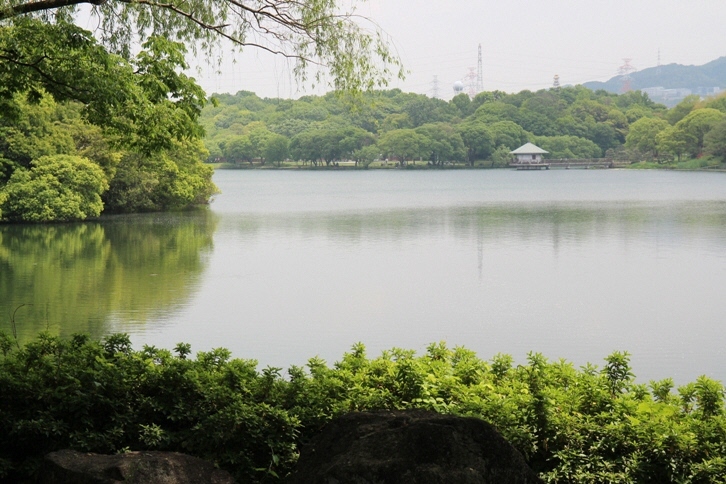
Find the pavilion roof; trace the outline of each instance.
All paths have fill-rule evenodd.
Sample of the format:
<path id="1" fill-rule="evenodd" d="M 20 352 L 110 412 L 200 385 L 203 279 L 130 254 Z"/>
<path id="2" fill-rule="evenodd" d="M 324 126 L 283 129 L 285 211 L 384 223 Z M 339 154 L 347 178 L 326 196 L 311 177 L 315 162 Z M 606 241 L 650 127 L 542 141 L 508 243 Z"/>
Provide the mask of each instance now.
<path id="1" fill-rule="evenodd" d="M 510 152 L 510 154 L 546 154 L 550 152 L 544 150 L 533 144 L 528 142 L 524 145 Z"/>

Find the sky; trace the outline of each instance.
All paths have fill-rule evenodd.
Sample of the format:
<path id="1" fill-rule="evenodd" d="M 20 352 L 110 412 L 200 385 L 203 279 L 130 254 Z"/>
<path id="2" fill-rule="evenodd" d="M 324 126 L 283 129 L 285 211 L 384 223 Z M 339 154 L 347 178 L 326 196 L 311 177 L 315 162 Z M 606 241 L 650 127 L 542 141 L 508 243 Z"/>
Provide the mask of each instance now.
<path id="1" fill-rule="evenodd" d="M 630 64 L 639 69 L 663 64 L 701 65 L 726 54 L 726 0 L 550 0 L 546 2 L 530 0 L 464 0 L 454 1 L 432 0 L 371 0 L 355 3 L 357 13 L 371 19 L 389 36 L 393 50 L 397 52 L 408 72 L 405 80 L 392 79 L 389 87 L 434 96 L 434 75 L 438 80 L 438 98 L 449 99 L 454 95 L 453 84 L 477 67 L 478 45 L 482 47 L 483 89 L 518 92 L 524 89 L 534 90 L 551 87 L 555 74 L 559 75 L 561 85 L 607 80 L 616 75 L 625 58 L 631 58 Z M 290 61 L 255 49 L 248 49 L 233 60 L 225 53 L 220 73 L 200 60 L 191 63 L 198 68 L 192 73 L 208 93 L 251 91 L 262 97 L 296 98 L 308 94 L 323 94 L 327 89 L 295 83 Z"/>

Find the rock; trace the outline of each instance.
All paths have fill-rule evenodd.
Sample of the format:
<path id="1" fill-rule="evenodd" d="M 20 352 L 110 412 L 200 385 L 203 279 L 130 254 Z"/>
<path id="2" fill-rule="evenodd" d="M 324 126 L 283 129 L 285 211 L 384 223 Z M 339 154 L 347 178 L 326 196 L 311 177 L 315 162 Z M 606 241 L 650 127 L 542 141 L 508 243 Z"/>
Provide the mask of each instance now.
<path id="1" fill-rule="evenodd" d="M 469 484 L 533 484 L 542 482 L 528 466 L 520 453 L 515 449 L 489 424 L 479 419 L 442 415 L 426 410 L 349 413 L 333 420 L 303 449 L 294 473 L 286 480 L 287 484 Z"/>
<path id="2" fill-rule="evenodd" d="M 191 456 L 174 452 L 147 451 L 110 455 L 83 453 L 71 450 L 62 450 L 45 455 L 45 466 L 40 481 L 50 484 L 112 484 L 116 483 L 133 484 L 137 483 L 150 484 L 197 484 L 201 483 L 220 484 L 230 484 L 235 482 L 229 473 L 214 467 L 213 463 Z"/>

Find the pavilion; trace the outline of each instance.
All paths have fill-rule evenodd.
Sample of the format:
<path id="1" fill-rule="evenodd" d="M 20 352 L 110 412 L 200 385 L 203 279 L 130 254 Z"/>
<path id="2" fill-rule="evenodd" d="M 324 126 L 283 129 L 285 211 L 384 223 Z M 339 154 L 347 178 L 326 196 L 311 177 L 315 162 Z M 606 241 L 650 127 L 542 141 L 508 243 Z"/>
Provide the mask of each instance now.
<path id="1" fill-rule="evenodd" d="M 544 161 L 542 157 L 543 154 L 548 154 L 549 152 L 529 142 L 524 145 L 510 152 L 515 158 L 510 165 L 519 169 L 538 169 L 542 168 L 549 169 L 549 164 Z"/>

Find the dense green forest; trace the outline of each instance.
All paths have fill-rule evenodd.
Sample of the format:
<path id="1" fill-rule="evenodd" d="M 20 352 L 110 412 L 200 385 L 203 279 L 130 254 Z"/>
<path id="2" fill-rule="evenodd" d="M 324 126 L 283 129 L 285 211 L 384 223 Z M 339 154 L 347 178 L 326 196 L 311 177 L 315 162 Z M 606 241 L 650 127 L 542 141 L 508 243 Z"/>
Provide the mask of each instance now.
<path id="1" fill-rule="evenodd" d="M 148 449 L 179 451 L 206 458 L 233 473 L 239 482 L 276 482 L 293 468 L 300 448 L 332 417 L 355 410 L 423 408 L 445 413 L 480 417 L 492 423 L 525 457 L 528 463 L 548 483 L 717 483 L 726 480 L 726 421 L 723 384 L 703 376 L 676 389 L 671 379 L 640 384 L 634 380 L 627 353 L 612 353 L 600 368 L 590 364 L 577 368 L 567 361 L 549 361 L 540 354 L 530 353 L 525 364 L 515 365 L 511 356 L 499 354 L 486 361 L 463 347 L 448 348 L 442 343 L 430 345 L 423 356 L 405 349 L 392 349 L 370 358 L 360 343 L 333 365 L 314 357 L 303 367 L 258 369 L 254 360 L 231 359 L 229 351 L 219 348 L 191 357 L 191 346 L 179 343 L 173 351 L 148 346 L 135 351 L 126 335 L 112 335 L 99 342 L 78 334 L 67 340 L 45 334 L 19 348 L 11 336 L 0 332 L 0 480 L 19 482 L 32 480 L 45 453 L 64 448 L 106 453 Z"/>
<path id="2" fill-rule="evenodd" d="M 637 91 L 619 95 L 576 86 L 509 94 L 499 91 L 481 92 L 472 99 L 461 93 L 449 101 L 393 90 L 368 92 L 354 98 L 333 93 L 322 96 L 306 96 L 296 100 L 262 99 L 250 92 L 216 95 L 219 104 L 203 109 L 200 121 L 208 134 L 205 140 L 212 161 L 223 161 L 240 165 L 282 166 L 285 159 L 317 166 L 329 166 L 351 159 L 358 167 L 366 167 L 378 160 L 394 160 L 401 165 L 418 160 L 437 166 L 453 163 L 492 167 L 505 166 L 511 157 L 510 151 L 529 141 L 549 151 L 549 159 L 607 157 L 630 162 L 649 161 L 665 164 L 699 159 L 687 166 L 697 167 L 721 163 L 726 152 L 726 97 L 701 100 L 693 95 L 670 110 Z"/>

